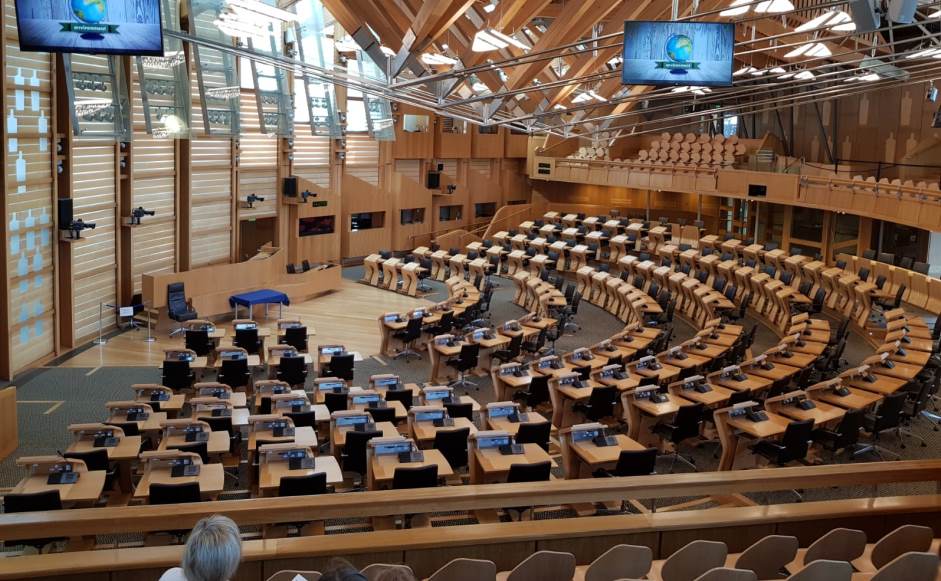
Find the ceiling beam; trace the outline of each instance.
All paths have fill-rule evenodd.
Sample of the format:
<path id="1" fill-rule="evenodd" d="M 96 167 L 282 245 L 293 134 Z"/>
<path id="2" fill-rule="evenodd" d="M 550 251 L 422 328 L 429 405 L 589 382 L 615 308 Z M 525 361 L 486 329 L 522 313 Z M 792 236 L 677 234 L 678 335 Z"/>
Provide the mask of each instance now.
<path id="1" fill-rule="evenodd" d="M 402 40 L 402 44 L 392 62 L 391 73 L 394 78 L 405 67 L 410 57 L 415 57 L 418 53 L 423 51 L 445 32 L 474 4 L 475 0 L 425 0 L 415 17 L 414 21 Z"/>

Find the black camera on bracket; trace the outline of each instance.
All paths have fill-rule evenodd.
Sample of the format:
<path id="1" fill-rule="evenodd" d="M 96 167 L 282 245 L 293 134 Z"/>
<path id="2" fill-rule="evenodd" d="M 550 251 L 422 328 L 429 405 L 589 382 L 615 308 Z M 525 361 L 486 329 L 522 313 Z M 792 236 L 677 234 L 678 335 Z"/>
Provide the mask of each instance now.
<path id="1" fill-rule="evenodd" d="M 69 233 L 69 239 L 74 239 L 76 240 L 81 238 L 80 232 L 87 229 L 96 229 L 96 223 L 85 222 L 85 221 L 79 218 L 80 219 L 75 219 L 70 222 L 68 227 Z"/>
<path id="2" fill-rule="evenodd" d="M 131 225 L 141 225 L 141 218 L 145 216 L 155 216 L 156 212 L 153 210 L 147 210 L 142 207 L 138 207 L 132 210 L 130 220 Z"/>
<path id="3" fill-rule="evenodd" d="M 249 194 L 246 199 L 249 208 L 254 208 L 253 204 L 256 202 L 264 202 L 266 198 L 256 195 L 258 194 Z"/>

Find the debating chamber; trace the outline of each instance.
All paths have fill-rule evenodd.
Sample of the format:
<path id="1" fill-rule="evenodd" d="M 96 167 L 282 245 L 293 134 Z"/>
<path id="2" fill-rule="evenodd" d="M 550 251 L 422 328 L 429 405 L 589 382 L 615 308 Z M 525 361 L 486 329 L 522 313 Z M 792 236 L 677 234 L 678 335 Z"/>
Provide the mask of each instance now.
<path id="1" fill-rule="evenodd" d="M 0 580 L 125 581 L 941 581 L 941 0 L 2 0 L 2 188 L 0 212 Z"/>

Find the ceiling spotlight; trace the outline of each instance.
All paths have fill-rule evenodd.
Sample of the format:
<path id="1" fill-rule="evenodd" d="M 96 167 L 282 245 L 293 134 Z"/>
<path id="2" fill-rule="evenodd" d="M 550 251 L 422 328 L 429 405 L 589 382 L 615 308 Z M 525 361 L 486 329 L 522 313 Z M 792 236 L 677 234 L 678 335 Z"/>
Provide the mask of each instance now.
<path id="1" fill-rule="evenodd" d="M 749 66 L 744 66 L 733 73 L 733 76 L 742 76 L 753 72 L 757 70 L 755 67 Z"/>
<path id="2" fill-rule="evenodd" d="M 775 67 L 769 70 L 769 72 L 775 74 L 782 74 L 786 72 L 782 67 Z"/>
<path id="3" fill-rule="evenodd" d="M 485 84 L 478 81 L 473 83 L 471 87 L 473 91 L 480 93 L 483 92 L 489 92 L 489 87 Z"/>
<path id="4" fill-rule="evenodd" d="M 380 45 L 380 51 L 385 55 L 388 57 L 393 57 L 396 55 L 395 51 L 391 49 L 391 48 L 384 45 Z"/>
<path id="5" fill-rule="evenodd" d="M 810 71 L 805 70 L 798 73 L 794 76 L 795 79 L 804 80 L 811 80 L 815 79 L 815 75 Z"/>
<path id="6" fill-rule="evenodd" d="M 489 4 L 484 5 L 483 10 L 487 13 L 492 13 L 496 8 L 499 2 L 499 0 L 490 0 Z"/>
<path id="7" fill-rule="evenodd" d="M 795 32 L 805 32 L 821 28 L 829 28 L 839 31 L 852 31 L 856 29 L 856 26 L 849 14 L 841 10 L 840 11 L 828 10 L 819 16 L 795 28 Z"/>

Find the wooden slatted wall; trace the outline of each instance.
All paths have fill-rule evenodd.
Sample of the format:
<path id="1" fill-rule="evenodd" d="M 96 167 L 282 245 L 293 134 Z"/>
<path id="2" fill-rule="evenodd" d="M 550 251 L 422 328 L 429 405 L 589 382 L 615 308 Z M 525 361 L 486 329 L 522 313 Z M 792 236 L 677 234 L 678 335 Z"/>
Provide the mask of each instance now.
<path id="1" fill-rule="evenodd" d="M 326 188 L 331 188 L 330 169 L 330 147 L 331 139 L 326 136 L 317 136 L 311 135 L 310 125 L 306 123 L 297 123 L 295 127 L 293 171 L 294 175 L 308 179 Z"/>
<path id="2" fill-rule="evenodd" d="M 53 250 L 55 240 L 53 228 L 54 198 L 53 149 L 51 91 L 51 56 L 46 53 L 19 52 L 15 12 L 13 0 L 4 0 L 5 51 L 4 68 L 6 91 L 2 113 L 8 141 L 2 145 L 7 151 L 5 182 L 8 240 L 2 242 L 7 245 L 8 265 L 9 305 L 1 305 L 9 314 L 9 329 L 1 330 L 9 335 L 12 348 L 11 369 L 14 373 L 36 360 L 53 353 L 55 349 Z M 9 118 L 11 111 L 16 120 L 15 134 Z M 45 125 L 45 131 L 40 131 L 40 125 Z"/>
<path id="3" fill-rule="evenodd" d="M 254 91 L 243 90 L 241 96 L 241 125 L 242 129 L 239 142 L 239 201 L 244 202 L 249 194 L 254 194 L 263 197 L 266 201 L 254 203 L 254 208 L 239 208 L 239 219 L 269 217 L 274 217 L 277 213 L 277 136 L 261 134 Z"/>
<path id="4" fill-rule="evenodd" d="M 192 172 L 191 199 L 191 269 L 212 264 L 225 263 L 231 261 L 232 245 L 233 210 L 232 212 L 231 139 L 219 139 L 197 138 L 191 142 L 191 168 Z"/>
<path id="5" fill-rule="evenodd" d="M 365 134 L 352 134 L 347 136 L 345 172 L 375 186 L 379 185 L 379 143 Z"/>
<path id="6" fill-rule="evenodd" d="M 133 293 L 141 292 L 141 275 L 148 273 L 174 272 L 176 268 L 176 145 L 173 139 L 155 139 L 147 134 L 138 78 L 136 72 L 132 81 L 133 123 L 132 177 L 131 200 L 133 208 L 141 207 L 156 211 L 156 215 L 144 217 L 140 226 L 134 226 L 132 230 L 132 258 L 131 272 Z"/>

